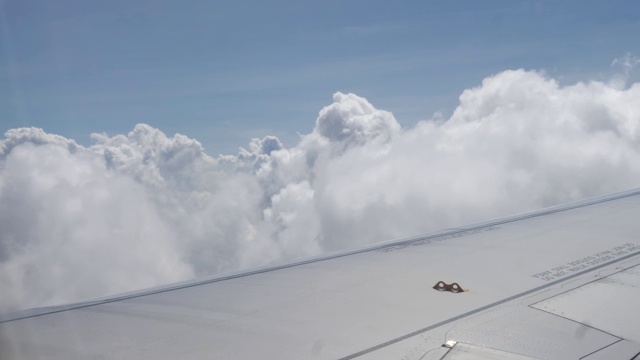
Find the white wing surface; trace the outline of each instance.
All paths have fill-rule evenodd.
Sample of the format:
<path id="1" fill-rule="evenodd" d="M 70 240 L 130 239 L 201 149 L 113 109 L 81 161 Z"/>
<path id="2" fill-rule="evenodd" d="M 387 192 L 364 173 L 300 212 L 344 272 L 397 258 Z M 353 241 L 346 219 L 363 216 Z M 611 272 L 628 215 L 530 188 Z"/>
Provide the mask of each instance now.
<path id="1" fill-rule="evenodd" d="M 260 269 L 62 307 L 29 310 L 0 317 L 0 359 L 379 359 L 594 359 L 633 359 L 640 351 L 640 189 L 508 218 L 319 257 L 287 265 Z M 432 287 L 440 282 L 459 285 L 465 292 L 438 291 Z"/>

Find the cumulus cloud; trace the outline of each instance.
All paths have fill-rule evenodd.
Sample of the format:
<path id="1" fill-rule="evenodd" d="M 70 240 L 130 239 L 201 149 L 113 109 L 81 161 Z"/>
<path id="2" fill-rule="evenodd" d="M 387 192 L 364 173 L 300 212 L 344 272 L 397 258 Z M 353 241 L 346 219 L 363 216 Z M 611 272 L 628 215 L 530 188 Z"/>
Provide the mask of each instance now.
<path id="1" fill-rule="evenodd" d="M 164 223 L 156 206 L 145 194 L 145 187 L 130 177 L 107 169 L 104 161 L 93 153 L 83 150 L 70 151 L 66 144 L 57 142 L 45 143 L 46 137 L 39 137 L 39 141 L 23 143 L 2 154 L 0 166 L 0 286 L 4 291 L 0 305 L 10 308 L 33 306 L 49 303 L 58 303 L 147 286 L 161 281 L 174 281 L 193 276 L 193 269 L 183 259 L 183 251 L 174 240 L 179 235 Z M 33 129 L 33 137 L 42 134 L 39 130 Z"/>
<path id="2" fill-rule="evenodd" d="M 274 136 L 254 140 L 236 155 L 208 156 L 199 142 L 179 134 L 169 137 L 160 130 L 141 123 L 126 135 L 94 134 L 92 146 L 84 147 L 69 139 L 32 128 L 9 130 L 0 144 L 0 289 L 0 311 L 62 303 L 250 267 L 275 263 L 368 243 L 412 235 L 639 186 L 640 169 L 640 83 L 622 88 L 597 81 L 564 86 L 538 72 L 515 70 L 488 77 L 477 87 L 464 91 L 452 116 L 444 120 L 440 115 L 403 130 L 390 112 L 381 110 L 355 94 L 335 93 L 332 103 L 321 110 L 312 133 L 302 135 L 298 144 L 288 149 Z"/>

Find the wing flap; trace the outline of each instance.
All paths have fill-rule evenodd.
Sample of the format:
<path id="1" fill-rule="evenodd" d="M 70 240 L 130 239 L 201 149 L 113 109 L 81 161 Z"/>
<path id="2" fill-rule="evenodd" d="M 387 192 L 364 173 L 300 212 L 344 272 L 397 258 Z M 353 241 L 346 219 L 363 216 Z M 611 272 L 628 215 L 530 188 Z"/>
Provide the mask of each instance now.
<path id="1" fill-rule="evenodd" d="M 606 332 L 624 339 L 640 343 L 640 322 L 638 318 L 640 311 L 640 266 L 635 266 L 564 293 L 532 305 L 536 308 Z"/>

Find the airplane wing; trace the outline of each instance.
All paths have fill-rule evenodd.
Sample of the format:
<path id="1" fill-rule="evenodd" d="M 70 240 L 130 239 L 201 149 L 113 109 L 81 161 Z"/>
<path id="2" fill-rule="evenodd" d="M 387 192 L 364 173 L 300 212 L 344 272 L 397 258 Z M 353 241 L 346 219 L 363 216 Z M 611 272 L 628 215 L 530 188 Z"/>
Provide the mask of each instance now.
<path id="1" fill-rule="evenodd" d="M 640 189 L 403 240 L 393 241 L 309 259 L 290 264 L 248 271 L 66 306 L 25 311 L 0 317 L 0 359 L 223 359 L 402 359 L 406 360 L 491 358 L 498 359 L 639 359 L 640 342 Z"/>

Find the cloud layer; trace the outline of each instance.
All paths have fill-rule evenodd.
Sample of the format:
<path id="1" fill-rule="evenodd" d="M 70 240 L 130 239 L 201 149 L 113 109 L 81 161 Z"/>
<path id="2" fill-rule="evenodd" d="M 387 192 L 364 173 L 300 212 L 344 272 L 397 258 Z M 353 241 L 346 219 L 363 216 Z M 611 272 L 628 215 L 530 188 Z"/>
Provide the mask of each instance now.
<path id="1" fill-rule="evenodd" d="M 536 71 L 506 71 L 485 79 L 480 86 L 462 92 L 458 108 L 448 120 L 439 115 L 403 130 L 390 112 L 380 110 L 356 94 L 335 93 L 331 104 L 320 110 L 314 131 L 301 137 L 297 145 L 288 149 L 274 136 L 254 140 L 236 155 L 209 157 L 198 141 L 178 134 L 172 137 L 141 123 L 126 135 L 93 134 L 94 144 L 86 148 L 69 139 L 34 128 L 10 129 L 0 143 L 0 290 L 0 313 L 30 307 L 69 302 L 218 273 L 279 262 L 373 242 L 402 237 L 640 186 L 640 84 L 590 82 L 564 86 Z"/>

